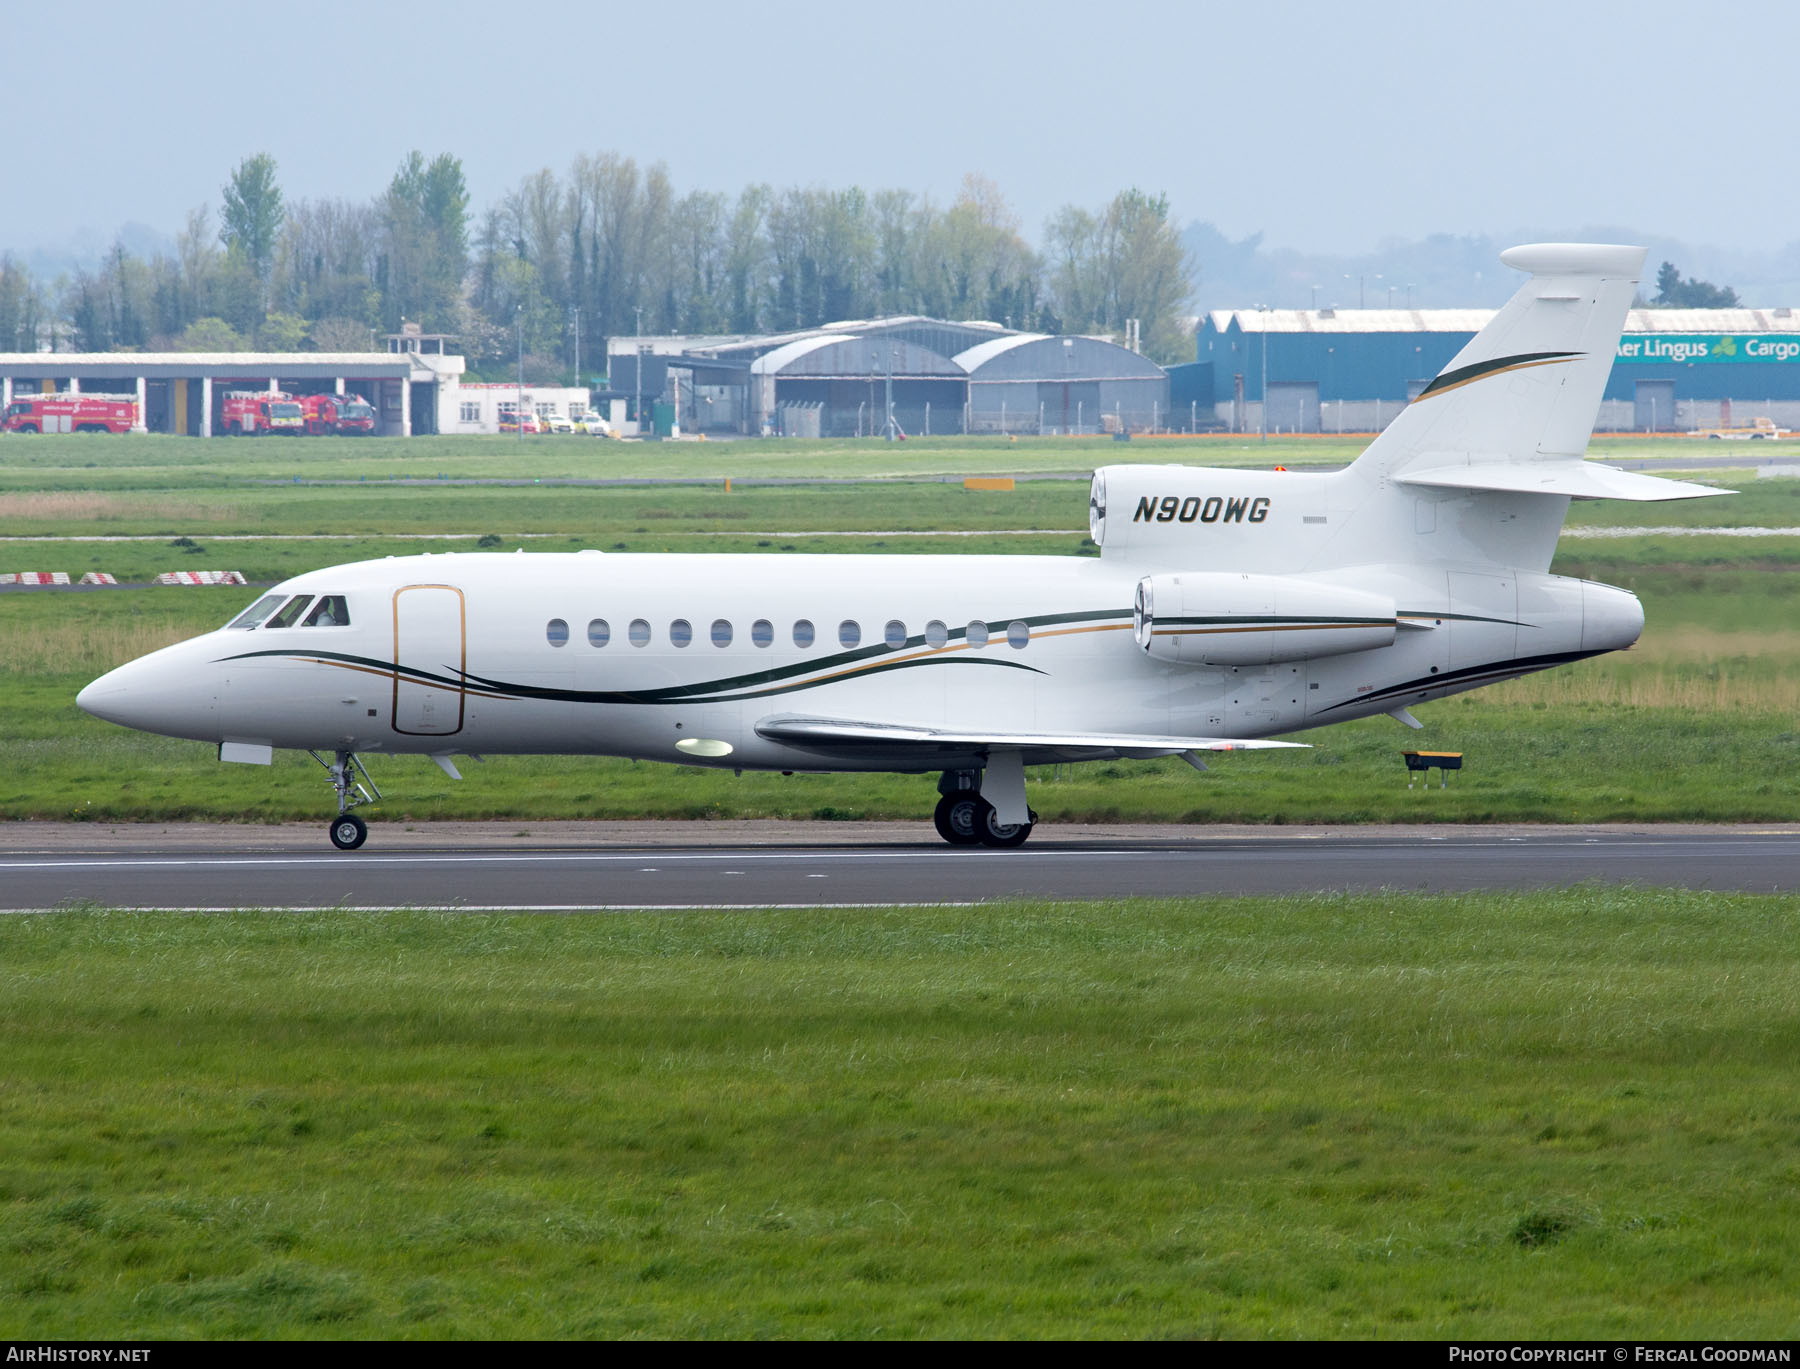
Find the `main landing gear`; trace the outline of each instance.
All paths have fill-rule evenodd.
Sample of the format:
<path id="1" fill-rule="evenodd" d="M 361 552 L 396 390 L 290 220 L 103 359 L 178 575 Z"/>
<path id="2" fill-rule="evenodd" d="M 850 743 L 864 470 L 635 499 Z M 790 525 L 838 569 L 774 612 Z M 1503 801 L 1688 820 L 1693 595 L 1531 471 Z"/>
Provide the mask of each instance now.
<path id="1" fill-rule="evenodd" d="M 336 752 L 334 761 L 328 763 L 318 752 L 308 752 L 326 770 L 336 793 L 339 813 L 329 826 L 329 836 L 334 846 L 345 851 L 358 849 L 364 844 L 368 831 L 367 822 L 350 811 L 354 807 L 378 801 L 382 796 L 359 759 L 353 752 L 341 750 Z"/>
<path id="2" fill-rule="evenodd" d="M 982 845 L 994 849 L 1010 849 L 1024 845 L 1035 825 L 1038 815 L 1026 808 L 1027 820 L 1021 823 L 1002 823 L 994 807 L 980 792 L 982 771 L 951 771 L 944 774 L 939 786 L 942 796 L 934 813 L 934 823 L 939 834 L 946 842 L 956 846 Z"/>

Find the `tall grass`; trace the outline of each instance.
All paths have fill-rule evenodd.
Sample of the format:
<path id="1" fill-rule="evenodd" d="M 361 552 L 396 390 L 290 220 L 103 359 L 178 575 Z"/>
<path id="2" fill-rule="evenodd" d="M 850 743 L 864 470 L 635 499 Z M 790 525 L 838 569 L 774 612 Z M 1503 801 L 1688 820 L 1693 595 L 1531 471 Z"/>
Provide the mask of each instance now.
<path id="1" fill-rule="evenodd" d="M 1773 717 L 1800 713 L 1800 630 L 1779 625 L 1760 631 L 1726 629 L 1693 622 L 1656 626 L 1632 649 L 1567 668 L 1542 672 L 1483 691 L 1494 705 L 1595 706 L 1687 710 L 1699 715 L 1732 714 Z"/>
<path id="2" fill-rule="evenodd" d="M 0 633 L 0 659 L 6 662 L 0 675 L 97 675 L 148 653 L 196 635 L 196 629 L 180 614 L 154 614 L 131 617 L 84 618 L 40 623 L 31 633 Z"/>
<path id="3" fill-rule="evenodd" d="M 8 535 L 22 535 L 32 522 L 115 524 L 161 520 L 178 524 L 229 523 L 241 520 L 242 512 L 238 505 L 204 501 L 79 491 L 49 491 L 45 492 L 0 493 L 0 531 Z"/>
<path id="4" fill-rule="evenodd" d="M 1757 671 L 1735 672 L 1729 668 L 1693 666 L 1636 671 L 1593 671 L 1580 674 L 1548 672 L 1493 687 L 1490 700 L 1498 705 L 1594 706 L 1688 711 L 1698 715 L 1732 713 L 1771 718 L 1800 713 L 1800 678 Z"/>

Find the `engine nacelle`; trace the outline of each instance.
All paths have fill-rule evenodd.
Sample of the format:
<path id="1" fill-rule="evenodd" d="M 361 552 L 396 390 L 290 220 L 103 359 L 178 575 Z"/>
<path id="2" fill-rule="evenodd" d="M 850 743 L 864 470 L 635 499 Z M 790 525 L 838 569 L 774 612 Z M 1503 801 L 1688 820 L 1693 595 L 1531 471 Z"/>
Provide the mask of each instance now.
<path id="1" fill-rule="evenodd" d="M 1368 650 L 1392 645 L 1398 630 L 1395 601 L 1390 597 L 1294 577 L 1220 572 L 1154 574 L 1138 581 L 1134 607 L 1134 635 L 1139 646 L 1155 659 L 1180 664 L 1227 666 L 1259 665 Z"/>

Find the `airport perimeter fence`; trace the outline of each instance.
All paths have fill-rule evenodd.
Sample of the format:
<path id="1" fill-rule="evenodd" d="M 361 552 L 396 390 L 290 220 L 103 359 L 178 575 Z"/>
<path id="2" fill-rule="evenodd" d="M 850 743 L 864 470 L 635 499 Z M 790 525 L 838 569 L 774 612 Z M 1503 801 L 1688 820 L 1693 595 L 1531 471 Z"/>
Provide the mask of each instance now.
<path id="1" fill-rule="evenodd" d="M 1193 417 L 1187 410 L 1173 413 L 1154 405 L 1143 409 L 1124 406 L 1062 422 L 1062 415 L 1028 410 L 981 411 L 969 416 L 968 431 L 973 434 L 1041 435 L 1050 436 L 1090 436 L 1126 433 L 1160 434 L 1219 430 L 1219 423 L 1205 421 L 1212 418 L 1210 410 L 1199 413 L 1199 427 L 1189 428 Z"/>

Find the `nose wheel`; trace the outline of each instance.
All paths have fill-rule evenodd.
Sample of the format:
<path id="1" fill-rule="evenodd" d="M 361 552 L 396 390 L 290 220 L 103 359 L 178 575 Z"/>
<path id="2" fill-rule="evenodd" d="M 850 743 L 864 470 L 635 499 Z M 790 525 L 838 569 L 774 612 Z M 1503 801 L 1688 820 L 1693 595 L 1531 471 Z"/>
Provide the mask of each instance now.
<path id="1" fill-rule="evenodd" d="M 327 772 L 337 798 L 338 815 L 328 827 L 330 839 L 337 849 L 347 851 L 359 849 L 367 839 L 368 824 L 350 811 L 354 807 L 379 801 L 381 795 L 358 757 L 351 751 L 338 751 L 330 762 L 316 752 L 308 752 Z"/>

